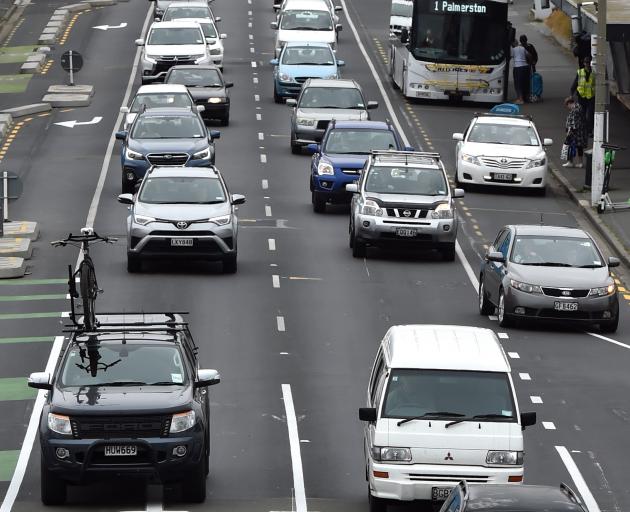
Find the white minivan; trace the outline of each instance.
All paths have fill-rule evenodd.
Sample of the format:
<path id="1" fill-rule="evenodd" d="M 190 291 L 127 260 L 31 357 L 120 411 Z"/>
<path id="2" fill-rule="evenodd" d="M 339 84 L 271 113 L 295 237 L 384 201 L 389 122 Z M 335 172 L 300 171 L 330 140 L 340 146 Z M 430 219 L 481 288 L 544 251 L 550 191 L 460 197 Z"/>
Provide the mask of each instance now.
<path id="1" fill-rule="evenodd" d="M 521 483 L 523 479 L 523 442 L 522 429 L 536 423 L 536 413 L 520 413 L 510 372 L 510 364 L 494 332 L 483 328 L 443 325 L 402 325 L 389 328 L 380 344 L 372 371 L 367 392 L 367 407 L 359 409 L 360 420 L 365 421 L 364 442 L 366 474 L 369 484 L 370 511 L 385 511 L 388 500 L 444 500 L 460 480 L 477 483 Z"/>

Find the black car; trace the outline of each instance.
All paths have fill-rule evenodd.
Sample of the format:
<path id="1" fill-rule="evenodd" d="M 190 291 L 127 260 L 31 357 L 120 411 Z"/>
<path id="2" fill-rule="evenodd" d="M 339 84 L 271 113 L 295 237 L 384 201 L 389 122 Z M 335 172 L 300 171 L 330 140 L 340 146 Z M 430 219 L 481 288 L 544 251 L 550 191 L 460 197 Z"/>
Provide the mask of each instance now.
<path id="1" fill-rule="evenodd" d="M 42 412 L 39 429 L 41 449 L 41 500 L 46 505 L 60 505 L 66 502 L 67 484 L 79 485 L 111 478 L 141 477 L 146 480 L 163 483 L 181 482 L 184 499 L 195 502 L 205 501 L 207 475 L 209 471 L 209 400 L 207 387 L 221 382 L 217 370 L 199 370 L 196 346 L 187 325 L 180 315 L 169 313 L 119 314 L 98 315 L 98 330 L 88 333 L 77 327 L 72 333 L 53 374 L 45 373 L 30 374 L 28 386 L 48 391 Z"/>
<path id="2" fill-rule="evenodd" d="M 165 78 L 165 84 L 181 84 L 186 86 L 197 105 L 203 105 L 204 109 L 200 114 L 204 120 L 216 119 L 220 120 L 222 125 L 229 125 L 230 101 L 227 89 L 233 87 L 233 83 L 224 81 L 222 73 L 217 65 L 183 65 L 171 67 Z"/>
<path id="3" fill-rule="evenodd" d="M 588 512 L 574 491 L 565 484 L 562 484 L 558 487 L 535 485 L 496 484 L 468 484 L 463 480 L 453 489 L 441 508 L 439 512 L 464 512 L 468 511 L 485 512 Z"/>

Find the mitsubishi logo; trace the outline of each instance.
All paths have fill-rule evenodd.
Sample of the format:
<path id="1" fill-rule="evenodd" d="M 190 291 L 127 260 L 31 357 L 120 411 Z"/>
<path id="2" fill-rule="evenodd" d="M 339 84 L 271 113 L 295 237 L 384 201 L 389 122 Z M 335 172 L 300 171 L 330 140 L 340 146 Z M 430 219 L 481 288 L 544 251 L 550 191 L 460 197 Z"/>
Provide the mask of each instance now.
<path id="1" fill-rule="evenodd" d="M 176 223 L 176 226 L 177 228 L 182 230 L 187 228 L 189 224 L 187 224 L 189 223 L 184 221 L 180 221 Z"/>
<path id="2" fill-rule="evenodd" d="M 562 290 L 562 294 L 563 296 L 567 296 L 567 297 L 571 295 L 571 291 L 569 290 Z"/>
<path id="3" fill-rule="evenodd" d="M 412 216 L 411 215 L 411 211 L 407 209 L 403 211 L 403 216 L 408 217 Z"/>
<path id="4" fill-rule="evenodd" d="M 445 455 L 444 460 L 448 460 L 452 461 L 454 460 L 449 451 L 446 456 Z"/>

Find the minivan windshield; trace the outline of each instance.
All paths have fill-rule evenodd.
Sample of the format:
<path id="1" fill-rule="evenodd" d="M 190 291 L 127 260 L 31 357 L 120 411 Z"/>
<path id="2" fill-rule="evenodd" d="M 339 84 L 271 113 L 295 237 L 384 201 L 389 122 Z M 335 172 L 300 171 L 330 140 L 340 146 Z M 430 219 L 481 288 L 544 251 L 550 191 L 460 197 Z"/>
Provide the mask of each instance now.
<path id="1" fill-rule="evenodd" d="M 200 28 L 190 27 L 180 27 L 176 28 L 172 27 L 166 28 L 158 28 L 154 27 L 151 31 L 147 43 L 149 45 L 194 45 L 205 44 L 203 34 Z"/>
<path id="2" fill-rule="evenodd" d="M 216 178 L 192 177 L 147 177 L 143 182 L 139 195 L 138 201 L 142 203 L 155 204 L 216 204 L 225 202 L 225 194 L 220 181 Z"/>
<path id="3" fill-rule="evenodd" d="M 332 18 L 330 12 L 321 10 L 314 10 L 310 11 L 302 10 L 292 10 L 283 12 L 281 19 L 279 28 L 285 30 L 299 30 L 322 31 L 332 31 L 333 27 Z"/>
<path id="4" fill-rule="evenodd" d="M 424 416 L 450 419 L 479 417 L 485 421 L 516 421 L 516 410 L 507 373 L 474 371 L 413 369 L 393 369 L 389 378 L 381 417 L 406 419 Z"/>
<path id="5" fill-rule="evenodd" d="M 401 194 L 435 196 L 443 196 L 447 194 L 448 188 L 443 173 L 438 169 L 415 167 L 405 167 L 375 166 L 370 169 L 366 180 L 365 191 L 369 192 L 385 194 Z"/>

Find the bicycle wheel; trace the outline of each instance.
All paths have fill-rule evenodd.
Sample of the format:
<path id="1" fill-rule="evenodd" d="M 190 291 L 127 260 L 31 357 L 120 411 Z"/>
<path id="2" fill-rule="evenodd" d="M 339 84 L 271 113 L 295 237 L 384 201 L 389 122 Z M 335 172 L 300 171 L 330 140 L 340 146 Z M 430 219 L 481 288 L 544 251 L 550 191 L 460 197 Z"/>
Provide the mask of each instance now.
<path id="1" fill-rule="evenodd" d="M 95 309 L 95 302 L 98 291 L 98 286 L 96 280 L 96 276 L 92 262 L 87 256 L 81 263 L 79 271 L 80 277 L 80 289 L 83 307 L 84 322 L 84 326 L 86 330 L 90 331 L 94 330 L 96 326 Z"/>

